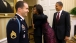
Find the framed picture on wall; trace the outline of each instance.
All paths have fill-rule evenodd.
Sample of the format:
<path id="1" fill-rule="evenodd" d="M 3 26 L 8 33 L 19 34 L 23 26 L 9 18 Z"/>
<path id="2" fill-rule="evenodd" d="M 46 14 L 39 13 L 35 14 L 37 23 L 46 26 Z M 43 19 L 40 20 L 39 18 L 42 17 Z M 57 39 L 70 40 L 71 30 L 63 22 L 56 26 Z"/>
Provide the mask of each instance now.
<path id="1" fill-rule="evenodd" d="M 14 2 L 16 1 L 12 0 L 0 0 L 0 13 L 5 13 L 3 14 L 8 13 L 14 13 Z"/>

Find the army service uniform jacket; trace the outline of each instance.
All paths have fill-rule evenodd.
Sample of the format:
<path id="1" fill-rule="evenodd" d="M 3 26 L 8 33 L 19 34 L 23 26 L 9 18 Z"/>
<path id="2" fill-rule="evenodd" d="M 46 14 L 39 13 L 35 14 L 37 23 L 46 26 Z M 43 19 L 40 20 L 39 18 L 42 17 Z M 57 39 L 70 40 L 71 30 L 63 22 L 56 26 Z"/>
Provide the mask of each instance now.
<path id="1" fill-rule="evenodd" d="M 28 28 L 26 23 L 24 19 L 23 21 L 22 18 L 18 15 L 16 14 L 14 18 L 10 19 L 8 23 L 6 28 L 7 38 L 7 43 L 29 43 L 28 34 Z"/>

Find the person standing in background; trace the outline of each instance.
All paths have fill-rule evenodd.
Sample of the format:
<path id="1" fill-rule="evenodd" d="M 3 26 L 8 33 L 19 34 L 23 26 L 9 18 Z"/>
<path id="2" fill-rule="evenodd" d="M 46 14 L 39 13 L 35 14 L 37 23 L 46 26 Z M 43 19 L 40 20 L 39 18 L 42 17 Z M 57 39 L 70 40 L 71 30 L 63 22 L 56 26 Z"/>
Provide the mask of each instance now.
<path id="1" fill-rule="evenodd" d="M 57 12 L 54 13 L 53 22 L 52 28 L 54 29 L 56 35 L 57 41 L 59 43 L 66 43 L 67 40 L 69 40 L 70 34 L 70 14 L 67 12 L 63 10 L 62 11 L 63 3 L 59 1 L 58 3 L 57 1 L 55 7 Z"/>
<path id="2" fill-rule="evenodd" d="M 15 6 L 17 13 L 14 15 L 16 16 L 9 20 L 9 21 L 6 28 L 7 38 L 7 43 L 29 43 L 28 34 L 28 28 L 26 22 L 24 18 L 25 18 L 25 15 L 26 17 L 29 11 L 28 8 L 28 4 L 26 2 L 22 1 L 18 1 Z"/>
<path id="3" fill-rule="evenodd" d="M 44 15 L 43 11 L 43 7 L 39 4 L 35 4 L 37 5 L 34 5 L 33 10 L 33 27 L 35 28 L 34 31 L 34 39 L 35 43 L 42 43 L 42 28 L 44 27 L 42 27 L 45 21 L 47 21 L 47 17 L 48 16 Z"/>

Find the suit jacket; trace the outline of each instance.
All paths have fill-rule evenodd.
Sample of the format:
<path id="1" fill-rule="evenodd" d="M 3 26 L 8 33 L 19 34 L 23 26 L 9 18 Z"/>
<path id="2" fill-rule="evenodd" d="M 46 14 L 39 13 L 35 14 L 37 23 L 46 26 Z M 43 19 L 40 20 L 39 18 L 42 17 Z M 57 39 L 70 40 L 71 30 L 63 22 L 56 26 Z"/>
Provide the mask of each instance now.
<path id="1" fill-rule="evenodd" d="M 34 14 L 33 17 L 33 21 L 35 29 L 34 30 L 34 36 L 42 36 L 42 25 L 45 24 L 43 23 L 47 21 L 47 16 L 43 14 L 39 15 Z"/>
<path id="2" fill-rule="evenodd" d="M 52 28 L 53 28 L 58 39 L 64 39 L 66 35 L 67 36 L 69 37 L 70 35 L 70 14 L 68 12 L 64 11 L 62 11 L 59 21 L 57 23 L 56 18 L 57 13 L 58 12 L 54 13 L 53 22 Z"/>
<path id="3" fill-rule="evenodd" d="M 6 28 L 7 38 L 7 42 L 10 43 L 29 43 L 28 36 L 28 28 L 26 22 L 24 20 L 23 21 L 21 17 L 16 14 L 15 17 L 10 20 L 9 21 Z M 21 25 L 20 29 L 20 33 L 19 30 L 19 25 L 17 20 L 15 19 L 18 18 Z"/>

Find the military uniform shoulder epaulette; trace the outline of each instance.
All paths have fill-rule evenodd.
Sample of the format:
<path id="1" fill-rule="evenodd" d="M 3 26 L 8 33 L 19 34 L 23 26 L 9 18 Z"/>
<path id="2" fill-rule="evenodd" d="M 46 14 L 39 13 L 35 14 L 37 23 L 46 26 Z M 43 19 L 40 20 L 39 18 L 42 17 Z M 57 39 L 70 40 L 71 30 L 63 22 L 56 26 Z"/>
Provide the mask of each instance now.
<path id="1" fill-rule="evenodd" d="M 13 16 L 15 17 L 11 18 L 11 20 L 16 20 L 17 18 L 17 16 Z"/>

